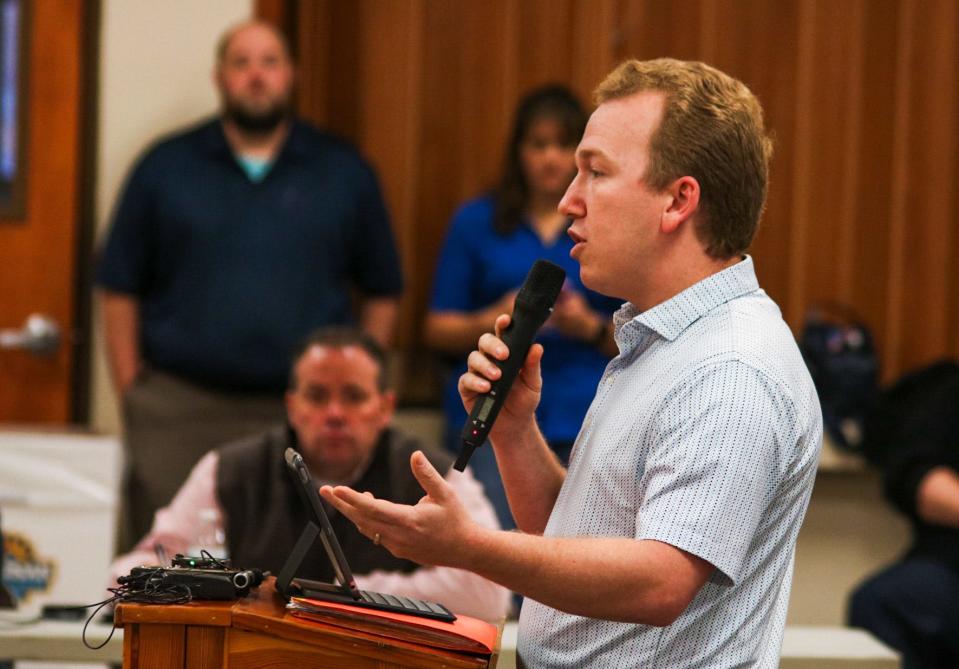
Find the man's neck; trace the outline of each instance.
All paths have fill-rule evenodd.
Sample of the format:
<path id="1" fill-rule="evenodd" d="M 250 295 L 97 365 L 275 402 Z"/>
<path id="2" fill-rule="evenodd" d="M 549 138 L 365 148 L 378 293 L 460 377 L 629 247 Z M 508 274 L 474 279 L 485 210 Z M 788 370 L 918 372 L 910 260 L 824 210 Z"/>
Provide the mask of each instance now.
<path id="1" fill-rule="evenodd" d="M 322 463 L 311 460 L 304 456 L 308 468 L 319 485 L 352 485 L 361 479 L 369 468 L 374 452 L 372 451 L 364 457 L 347 468 L 332 469 Z"/>
<path id="2" fill-rule="evenodd" d="M 664 271 L 648 278 L 641 292 L 634 297 L 626 296 L 641 312 L 652 308 L 670 299 L 703 280 L 736 264 L 743 258 L 739 255 L 726 259 L 717 259 L 703 254 L 694 256 L 684 255 L 660 264 Z"/>
<path id="3" fill-rule="evenodd" d="M 292 122 L 288 120 L 282 122 L 275 129 L 261 133 L 252 133 L 242 129 L 233 122 L 227 119 L 222 119 L 222 124 L 225 136 L 230 147 L 234 154 L 258 159 L 271 161 L 275 158 L 287 137 Z"/>

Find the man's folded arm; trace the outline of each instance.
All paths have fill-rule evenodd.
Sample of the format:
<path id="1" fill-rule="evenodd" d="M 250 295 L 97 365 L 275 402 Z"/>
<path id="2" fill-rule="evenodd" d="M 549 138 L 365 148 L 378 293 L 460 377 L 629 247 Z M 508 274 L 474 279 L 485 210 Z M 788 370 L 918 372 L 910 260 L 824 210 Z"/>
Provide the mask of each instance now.
<path id="1" fill-rule="evenodd" d="M 195 544 L 201 522 L 197 509 L 214 508 L 220 510 L 219 518 L 223 517 L 215 492 L 215 481 L 219 458 L 217 451 L 209 451 L 196 465 L 169 505 L 157 511 L 151 530 L 129 553 L 116 557 L 109 570 L 111 585 L 115 584 L 118 577 L 128 573 L 132 567 L 143 565 L 156 565 L 159 561 L 154 548 L 160 544 L 170 557 L 177 553 L 187 553 L 191 545 Z"/>

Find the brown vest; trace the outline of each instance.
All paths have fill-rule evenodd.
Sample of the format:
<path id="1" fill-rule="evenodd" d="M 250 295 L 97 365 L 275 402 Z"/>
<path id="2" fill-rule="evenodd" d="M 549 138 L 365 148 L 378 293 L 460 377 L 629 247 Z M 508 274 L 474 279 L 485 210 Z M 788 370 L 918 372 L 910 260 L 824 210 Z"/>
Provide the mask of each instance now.
<path id="1" fill-rule="evenodd" d="M 284 461 L 284 452 L 288 445 L 298 449 L 293 431 L 284 425 L 266 433 L 220 448 L 216 484 L 217 494 L 225 515 L 226 539 L 233 565 L 243 569 L 257 568 L 277 574 L 311 516 L 293 484 Z M 378 498 L 413 505 L 425 495 L 411 472 L 409 458 L 416 449 L 422 450 L 441 474 L 447 473 L 453 461 L 451 456 L 441 451 L 425 448 L 414 440 L 389 428 L 379 439 L 369 467 L 353 488 L 360 491 L 368 491 Z M 384 547 L 374 545 L 348 520 L 324 502 L 325 509 L 351 569 L 356 574 L 365 574 L 377 570 L 412 572 L 419 566 L 408 560 L 393 557 Z M 320 542 L 316 542 L 296 576 L 332 582 L 334 573 Z"/>

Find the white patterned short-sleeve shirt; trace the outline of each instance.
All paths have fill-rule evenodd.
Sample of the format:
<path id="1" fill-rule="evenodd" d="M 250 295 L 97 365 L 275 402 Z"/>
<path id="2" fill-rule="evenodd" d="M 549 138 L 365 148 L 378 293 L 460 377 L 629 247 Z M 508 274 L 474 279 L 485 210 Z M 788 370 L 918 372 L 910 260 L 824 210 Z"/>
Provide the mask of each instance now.
<path id="1" fill-rule="evenodd" d="M 528 668 L 572 668 L 777 667 L 789 595 L 796 538 L 808 504 L 822 440 L 822 420 L 817 394 L 793 337 L 775 303 L 758 286 L 751 257 L 692 286 L 666 302 L 641 313 L 628 303 L 616 314 L 616 340 L 621 354 L 609 363 L 577 439 L 566 478 L 546 528 L 546 536 L 627 537 L 668 543 L 712 563 L 717 569 L 679 618 L 667 627 L 620 623 L 567 614 L 527 599 L 520 615 L 519 655 Z"/>

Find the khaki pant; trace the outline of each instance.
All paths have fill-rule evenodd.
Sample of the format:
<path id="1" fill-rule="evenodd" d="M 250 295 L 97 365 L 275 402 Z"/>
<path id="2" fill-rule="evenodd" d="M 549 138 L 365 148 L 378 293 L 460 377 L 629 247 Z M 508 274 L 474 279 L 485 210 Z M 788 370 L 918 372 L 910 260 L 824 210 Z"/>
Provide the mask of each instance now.
<path id="1" fill-rule="evenodd" d="M 124 425 L 125 466 L 120 508 L 118 552 L 127 552 L 145 535 L 152 525 L 154 513 L 170 501 L 199 459 L 209 451 L 239 438 L 265 430 L 286 420 L 282 396 L 247 395 L 219 392 L 204 388 L 157 370 L 145 369 L 121 400 Z"/>

